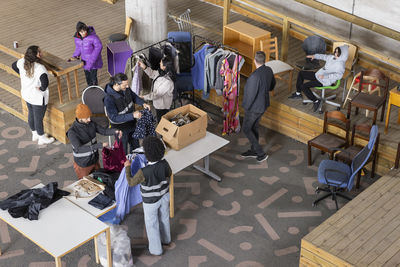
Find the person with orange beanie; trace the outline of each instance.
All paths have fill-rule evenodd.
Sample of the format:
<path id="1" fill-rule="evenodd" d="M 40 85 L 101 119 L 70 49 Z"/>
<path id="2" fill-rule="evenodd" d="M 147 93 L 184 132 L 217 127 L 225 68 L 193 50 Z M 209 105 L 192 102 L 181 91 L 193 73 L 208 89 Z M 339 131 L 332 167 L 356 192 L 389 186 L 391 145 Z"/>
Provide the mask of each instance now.
<path id="1" fill-rule="evenodd" d="M 74 159 L 73 166 L 79 180 L 93 171 L 100 168 L 98 149 L 109 146 L 108 142 L 102 143 L 97 143 L 96 133 L 107 136 L 118 134 L 120 138 L 122 135 L 122 131 L 111 128 L 105 128 L 97 124 L 93 121 L 91 121 L 91 117 L 92 113 L 87 105 L 83 104 L 78 104 L 75 111 L 76 119 L 70 128 L 67 132 L 67 135 L 72 146 Z"/>

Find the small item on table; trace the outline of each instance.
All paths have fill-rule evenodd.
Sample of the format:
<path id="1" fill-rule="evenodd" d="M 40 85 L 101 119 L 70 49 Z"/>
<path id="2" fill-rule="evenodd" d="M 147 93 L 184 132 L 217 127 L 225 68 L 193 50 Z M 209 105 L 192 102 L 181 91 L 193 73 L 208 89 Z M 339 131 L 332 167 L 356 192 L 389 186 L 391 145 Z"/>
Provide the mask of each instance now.
<path id="1" fill-rule="evenodd" d="M 105 189 L 105 185 L 89 176 L 85 176 L 75 185 L 74 186 L 74 196 L 77 198 L 85 198 L 93 196 L 102 191 Z"/>

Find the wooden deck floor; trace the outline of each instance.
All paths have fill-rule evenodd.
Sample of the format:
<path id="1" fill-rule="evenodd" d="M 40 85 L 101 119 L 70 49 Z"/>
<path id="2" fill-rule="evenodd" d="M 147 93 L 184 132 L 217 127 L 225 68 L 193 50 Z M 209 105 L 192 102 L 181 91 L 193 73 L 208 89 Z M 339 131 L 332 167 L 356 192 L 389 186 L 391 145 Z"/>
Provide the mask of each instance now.
<path id="1" fill-rule="evenodd" d="M 381 178 L 356 197 L 328 219 L 304 237 L 301 242 L 301 247 L 300 266 L 399 266 L 400 262 L 400 254 L 399 243 L 400 237 L 399 214 L 399 207 L 400 201 L 399 194 L 400 186 L 399 182 L 400 174 L 400 170 L 393 170 Z"/>
<path id="2" fill-rule="evenodd" d="M 20 46 L 16 51 L 23 53 L 29 45 L 36 44 L 45 50 L 61 58 L 67 59 L 72 55 L 74 48 L 73 38 L 76 22 L 80 20 L 94 26 L 105 47 L 108 41 L 107 39 L 110 34 L 123 31 L 125 20 L 125 2 L 121 0 L 112 5 L 100 0 L 87 0 L 83 1 L 75 0 L 64 1 L 60 0 L 27 1 L 23 0 L 2 0 L 0 12 L 0 22 L 3 27 L 0 28 L 1 44 L 11 48 L 14 40 L 18 41 Z M 168 9 L 170 15 L 179 15 L 189 8 L 191 9 L 191 18 L 194 22 L 214 30 L 208 31 L 198 27 L 194 27 L 194 33 L 218 41 L 222 41 L 222 9 L 199 0 L 168 0 Z M 287 105 L 301 112 L 312 113 L 309 105 L 305 106 L 298 101 L 291 101 L 286 98 L 289 94 L 285 84 L 279 81 L 274 100 Z M 400 127 L 397 123 L 397 112 L 392 112 L 389 134 L 381 136 L 381 141 L 394 149 L 400 137 Z M 288 62 L 292 63 L 304 57 L 304 53 L 301 48 L 301 42 L 291 37 L 290 39 Z M 272 32 L 280 40 L 281 36 L 280 32 L 274 28 L 235 13 L 231 13 L 230 20 L 232 22 L 241 19 Z M 16 109 L 21 109 L 21 103 L 19 99 L 0 89 L 0 101 Z M 0 70 L 0 81 L 14 88 L 19 89 L 19 79 Z M 100 85 L 105 85 L 109 77 L 107 70 L 106 50 L 104 47 L 102 53 L 104 66 L 98 73 Z M 58 100 L 55 77 L 50 77 L 50 102 L 57 103 Z M 9 66 L 15 59 L 0 53 L 0 62 Z M 86 84 L 83 70 L 79 70 L 80 91 L 84 89 Z M 177 30 L 177 25 L 172 19 L 168 19 L 168 27 L 169 31 Z M 352 120 L 369 122 L 371 120 L 363 115 L 358 115 Z M 64 93 L 63 97 L 67 100 L 66 81 L 62 78 L 62 84 Z M 313 112 L 314 117 L 321 119 L 322 115 Z M 383 123 L 378 121 L 379 129 L 383 131 Z M 337 93 L 341 96 L 341 90 Z"/>

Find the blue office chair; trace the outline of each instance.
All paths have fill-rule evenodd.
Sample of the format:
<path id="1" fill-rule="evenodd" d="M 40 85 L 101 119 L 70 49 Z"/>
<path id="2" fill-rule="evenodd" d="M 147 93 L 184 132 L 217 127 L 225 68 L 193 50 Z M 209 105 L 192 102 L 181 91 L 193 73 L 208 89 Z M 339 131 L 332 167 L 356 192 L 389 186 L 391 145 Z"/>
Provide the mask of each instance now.
<path id="1" fill-rule="evenodd" d="M 332 200 L 334 200 L 336 205 L 336 209 L 338 210 L 337 196 L 343 197 L 348 200 L 353 199 L 337 190 L 348 188 L 347 189 L 349 192 L 352 188 L 354 183 L 354 179 L 357 174 L 361 169 L 367 162 L 374 148 L 374 145 L 377 139 L 378 133 L 378 127 L 375 125 L 373 125 L 370 132 L 370 138 L 368 143 L 354 158 L 350 166 L 342 162 L 331 160 L 323 160 L 320 164 L 318 170 L 318 181 L 323 184 L 327 184 L 327 188 L 316 188 L 316 193 L 324 191 L 329 193 L 319 198 L 313 202 L 313 207 L 320 201 L 332 195 Z"/>

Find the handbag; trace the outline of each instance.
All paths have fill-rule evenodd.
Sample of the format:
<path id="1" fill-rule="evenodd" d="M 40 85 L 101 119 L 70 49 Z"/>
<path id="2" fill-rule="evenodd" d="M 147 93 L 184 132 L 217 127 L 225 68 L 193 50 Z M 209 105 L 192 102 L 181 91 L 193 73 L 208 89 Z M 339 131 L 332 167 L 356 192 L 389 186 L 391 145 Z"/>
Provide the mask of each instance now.
<path id="1" fill-rule="evenodd" d="M 114 144 L 111 148 L 105 147 L 104 147 L 102 151 L 103 163 L 103 168 L 108 171 L 115 172 L 121 172 L 124 166 L 124 162 L 126 161 L 126 157 L 123 148 L 122 142 L 116 135 L 115 139 Z"/>

